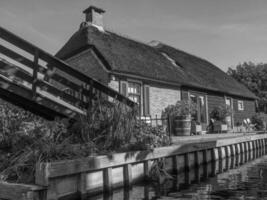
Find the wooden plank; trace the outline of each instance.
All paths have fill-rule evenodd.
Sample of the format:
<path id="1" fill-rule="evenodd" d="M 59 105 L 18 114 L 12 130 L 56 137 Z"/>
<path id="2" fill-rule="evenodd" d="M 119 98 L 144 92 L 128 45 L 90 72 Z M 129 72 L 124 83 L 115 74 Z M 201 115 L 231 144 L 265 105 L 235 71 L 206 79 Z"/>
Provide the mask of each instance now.
<path id="1" fill-rule="evenodd" d="M 42 80 L 37 80 L 36 82 L 41 89 L 45 91 L 46 91 L 52 95 L 56 96 L 60 95 L 60 98 L 76 106 L 79 105 L 83 107 L 87 106 L 86 105 L 86 103 L 81 101 L 73 96 L 61 91 L 48 83 L 41 81 Z M 14 79 L 18 82 L 25 82 L 25 81 L 29 83 L 29 85 L 32 80 L 32 77 L 25 72 L 19 69 L 13 73 L 12 71 L 8 70 L 3 70 L 0 66 L 0 74 L 1 74 L 8 77 L 7 78 L 14 76 L 16 76 L 12 78 Z M 1 60 L 0 62 L 1 64 Z"/>
<path id="2" fill-rule="evenodd" d="M 35 185 L 17 184 L 4 182 L 0 182 L 0 198 L 4 199 L 13 200 L 36 200 L 36 198 L 40 192 L 46 189 L 46 188 L 39 186 Z"/>
<path id="3" fill-rule="evenodd" d="M 103 174 L 103 175 L 104 191 L 107 192 L 111 192 L 113 183 L 112 178 L 112 168 L 105 168 Z"/>
<path id="4" fill-rule="evenodd" d="M 37 95 L 37 91 L 36 91 L 38 83 L 37 84 L 38 78 L 39 66 L 38 67 L 39 63 L 38 65 L 39 59 L 39 54 L 38 50 L 35 50 L 34 55 L 33 70 L 32 85 L 32 98 L 35 102 Z"/>
<path id="5" fill-rule="evenodd" d="M 52 80 L 72 89 L 76 91 L 78 91 L 80 87 L 80 86 L 74 83 L 68 79 L 63 77 L 58 74 L 54 73 L 56 74 L 52 74 L 50 77 L 51 80 L 52 78 Z"/>
<path id="6" fill-rule="evenodd" d="M 223 159 L 223 153 L 222 150 L 223 152 L 223 147 L 218 147 L 218 159 L 221 160 Z"/>
<path id="7" fill-rule="evenodd" d="M 53 106 L 53 108 L 57 111 L 61 110 L 62 115 L 68 116 L 72 113 L 74 112 L 82 114 L 84 114 L 84 112 L 78 108 L 64 101 L 58 97 L 45 91 L 38 88 L 37 89 L 38 96 L 37 103 L 49 107 Z M 14 79 L 7 78 L 0 75 L 0 81 L 2 85 L 0 85 L 2 88 L 9 91 L 28 99 L 31 99 L 32 95 L 32 93 L 30 85 L 24 83 L 18 82 Z M 51 101 L 57 105 L 45 104 L 46 101 Z M 69 109 L 72 110 L 71 112 L 63 109 L 61 109 L 65 107 L 65 109 Z M 22 89 L 20 92 L 20 88 Z M 60 109 L 58 108 L 63 107 Z M 24 92 L 21 91 L 25 90 L 24 91 Z"/>
<path id="8" fill-rule="evenodd" d="M 179 156 L 176 155 L 172 156 L 173 173 L 175 174 L 178 174 L 178 168 L 179 170 L 178 161 L 178 157 Z"/>
<path id="9" fill-rule="evenodd" d="M 10 58 L 33 70 L 33 61 L 32 61 L 29 59 L 23 56 L 0 44 L 0 53 L 1 53 Z M 42 66 L 38 64 L 39 70 L 42 74 L 43 73 L 46 71 L 45 67 Z"/>
<path id="10" fill-rule="evenodd" d="M 189 157 L 189 153 L 185 153 L 184 158 L 185 159 L 184 162 L 185 165 L 184 168 L 186 172 L 188 171 L 189 173 L 190 167 L 190 162 Z"/>
<path id="11" fill-rule="evenodd" d="M 137 106 L 136 105 L 136 103 L 135 103 L 128 98 L 122 95 L 116 91 L 108 87 L 94 79 L 85 75 L 82 73 L 72 68 L 66 63 L 32 44 L 1 27 L 0 28 L 0 37 L 9 42 L 31 54 L 34 55 L 35 51 L 39 51 L 39 58 L 45 61 L 50 65 L 69 74 L 77 79 L 89 84 L 91 81 L 94 83 L 94 87 L 104 93 L 126 104 L 131 107 Z"/>
<path id="12" fill-rule="evenodd" d="M 127 187 L 131 187 L 132 185 L 132 166 L 131 164 L 127 164 L 123 166 L 124 178 L 124 186 Z"/>
<path id="13" fill-rule="evenodd" d="M 21 79 L 21 81 L 26 81 L 30 83 L 34 82 L 33 81 L 32 75 L 28 72 L 17 66 L 4 60 L 0 60 L 0 62 L 2 65 L 0 70 L 4 73 L 10 74 L 15 76 Z M 50 74 L 50 79 L 63 85 L 68 88 L 68 87 L 73 90 L 76 91 L 80 90 L 80 86 L 57 74 Z M 86 102 L 81 99 L 79 99 L 65 93 L 62 93 L 62 98 L 66 98 L 67 102 L 68 101 L 74 102 L 75 105 L 79 103 L 80 105 L 84 107 L 87 105 Z M 33 69 L 33 62 L 23 57 L 18 54 L 16 54 L 17 61 L 22 63 L 23 64 L 28 64 L 26 65 L 32 69 Z M 37 85 L 41 84 L 42 87 L 50 89 L 48 88 L 52 86 L 52 85 L 45 82 L 39 79 L 40 80 L 35 80 L 35 81 Z M 88 90 L 83 88 L 81 92 L 83 95 L 90 96 L 91 94 L 92 93 Z M 48 73 L 46 69 L 42 68 L 42 66 L 38 65 L 39 69 L 43 69 L 42 73 L 46 74 L 44 76 Z M 51 88 L 52 91 L 51 90 L 52 93 L 57 95 L 61 94 L 61 91 L 59 89 L 53 93 L 53 89 Z M 55 87 L 53 86 L 54 89 Z"/>
<path id="14" fill-rule="evenodd" d="M 31 75 L 26 71 L 18 67 L 4 61 L 1 61 L 0 59 L 0 74 L 19 81 L 20 82 L 25 82 L 25 81 L 31 84 L 33 79 Z M 79 106 L 77 105 L 84 107 L 86 106 L 86 102 L 82 101 L 79 99 L 71 95 L 70 95 L 55 87 L 51 84 L 40 79 L 36 79 L 38 80 L 35 80 L 36 84 L 37 85 L 43 90 L 44 90 L 50 93 L 55 96 L 60 96 L 62 99 L 67 101 L 76 106 Z"/>
<path id="15" fill-rule="evenodd" d="M 82 195 L 86 194 L 87 191 L 86 186 L 86 173 L 81 173 L 78 182 L 79 180 L 78 187 L 78 192 Z"/>
<path id="16" fill-rule="evenodd" d="M 38 91 L 38 95 L 37 100 L 39 101 L 35 103 L 31 101 L 32 94 L 31 89 L 20 84 L 17 84 L 11 80 L 4 77 L 0 75 L 0 87 L 1 91 L 0 96 L 6 100 L 10 101 L 15 104 L 24 108 L 25 109 L 35 113 L 49 119 L 54 119 L 55 116 L 66 117 L 66 116 L 71 117 L 75 117 L 79 111 L 82 115 L 84 111 L 81 110 L 72 105 L 65 102 L 59 98 L 49 94 L 44 91 Z M 42 107 L 43 106 L 47 109 L 43 109 Z M 41 107 L 38 109 L 38 105 Z M 44 110 L 44 112 L 41 111 Z"/>
<path id="17" fill-rule="evenodd" d="M 149 178 L 149 160 L 145 160 L 143 165 L 144 167 L 144 178 L 147 179 Z"/>
<path id="18" fill-rule="evenodd" d="M 198 151 L 195 151 L 194 154 L 194 162 L 195 160 L 194 164 L 195 162 L 195 166 L 197 169 L 200 165 L 200 163 Z"/>
<path id="19" fill-rule="evenodd" d="M 39 185 L 46 186 L 50 185 L 49 184 L 48 179 L 49 181 L 49 174 L 50 164 L 48 163 L 36 163 L 35 168 L 36 169 L 35 176 L 35 183 Z"/>
<path id="20" fill-rule="evenodd" d="M 69 87 L 74 90 L 78 91 L 80 86 L 61 76 L 60 75 L 53 72 L 51 72 L 51 69 L 47 69 L 44 67 L 40 65 L 38 65 L 40 73 L 44 74 L 44 76 L 48 77 L 54 81 L 62 84 L 66 86 L 67 87 Z M 28 67 L 33 70 L 33 61 L 32 61 L 17 53 L 1 45 L 0 46 L 0 53 L 2 53 L 8 57 Z"/>
<path id="21" fill-rule="evenodd" d="M 5 60 L 0 60 L 0 73 L 5 76 L 10 77 L 14 77 L 18 80 L 22 81 L 26 81 L 26 82 L 30 83 L 32 82 L 32 78 L 31 74 L 30 74 L 26 71 L 22 69 L 10 64 L 10 63 L 3 61 Z"/>
<path id="22" fill-rule="evenodd" d="M 94 157 L 90 157 L 85 159 L 79 159 L 66 161 L 62 161 L 50 163 L 46 163 L 50 165 L 48 177 L 55 177 L 78 173 L 83 172 L 92 171 L 97 169 L 101 169 L 109 167 L 123 166 L 125 164 L 131 164 L 142 161 L 146 162 L 146 161 L 160 158 L 183 154 L 190 152 L 198 151 L 215 148 L 217 146 L 216 142 L 204 142 L 201 144 L 197 143 L 189 144 L 178 145 L 166 147 L 156 148 L 153 152 L 145 151 L 140 151 L 125 153 L 118 153 L 111 155 L 113 156 L 107 155 Z M 204 162 L 207 161 L 207 156 L 204 152 Z M 259 136 L 263 138 L 267 136 L 267 135 L 266 134 Z M 251 136 L 251 140 L 255 137 L 260 137 L 258 136 Z M 140 156 L 142 156 L 142 160 L 140 160 Z M 128 156 L 129 153 L 132 156 Z"/>

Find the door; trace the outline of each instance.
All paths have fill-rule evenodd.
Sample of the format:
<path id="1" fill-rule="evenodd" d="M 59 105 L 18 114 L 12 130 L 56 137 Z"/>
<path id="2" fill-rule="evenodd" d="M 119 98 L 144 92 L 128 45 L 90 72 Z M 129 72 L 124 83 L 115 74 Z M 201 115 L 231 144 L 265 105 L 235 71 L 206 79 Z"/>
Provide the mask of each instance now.
<path id="1" fill-rule="evenodd" d="M 203 129 L 204 131 L 207 124 L 206 108 L 206 104 L 205 97 L 206 96 L 198 94 L 196 95 L 190 95 L 190 99 L 192 103 L 195 103 L 196 107 L 196 112 L 193 116 L 192 114 L 192 119 L 196 121 L 197 123 L 201 124 L 204 129 Z"/>

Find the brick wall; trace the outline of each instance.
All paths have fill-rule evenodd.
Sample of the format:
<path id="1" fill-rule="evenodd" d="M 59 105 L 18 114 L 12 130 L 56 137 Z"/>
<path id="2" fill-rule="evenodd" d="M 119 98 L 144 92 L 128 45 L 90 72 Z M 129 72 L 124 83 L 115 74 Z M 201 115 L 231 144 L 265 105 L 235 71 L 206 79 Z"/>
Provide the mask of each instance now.
<path id="1" fill-rule="evenodd" d="M 159 87 L 154 86 L 150 86 L 150 114 L 152 117 L 153 119 L 156 115 L 159 117 L 160 117 L 163 109 L 169 105 L 175 104 L 178 100 L 181 100 L 181 91 L 178 89 L 161 88 Z"/>
<path id="2" fill-rule="evenodd" d="M 234 114 L 234 119 L 235 125 L 238 122 L 242 123 L 243 120 L 248 118 L 252 119 L 250 118 L 256 113 L 255 106 L 255 102 L 251 100 L 247 100 L 237 99 L 236 98 L 233 100 Z M 238 110 L 238 100 L 244 101 L 243 102 L 244 108 L 243 112 L 242 110 Z"/>

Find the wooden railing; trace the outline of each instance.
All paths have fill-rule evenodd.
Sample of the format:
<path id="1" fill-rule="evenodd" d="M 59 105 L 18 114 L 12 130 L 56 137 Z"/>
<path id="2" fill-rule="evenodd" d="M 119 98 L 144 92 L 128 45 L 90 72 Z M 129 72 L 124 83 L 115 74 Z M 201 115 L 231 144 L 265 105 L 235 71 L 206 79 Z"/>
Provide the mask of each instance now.
<path id="1" fill-rule="evenodd" d="M 0 28 L 0 89 L 8 91 L 10 92 L 5 96 L 15 93 L 29 104 L 29 100 L 33 102 L 49 108 L 59 114 L 68 115 L 69 112 L 58 109 L 60 107 L 66 108 L 72 112 L 83 114 L 90 101 L 99 95 L 104 94 L 126 104 L 130 107 L 134 107 L 135 103 L 121 94 L 90 77 L 76 70 L 66 63 L 43 50 L 30 43 L 1 27 Z M 65 89 L 73 91 L 72 95 L 66 92 Z M 49 102 L 57 103 L 57 106 L 51 106 Z M 25 56 L 25 54 L 30 55 L 31 58 Z M 25 91 L 22 95 L 20 91 Z M 24 53 L 17 53 L 22 51 Z"/>

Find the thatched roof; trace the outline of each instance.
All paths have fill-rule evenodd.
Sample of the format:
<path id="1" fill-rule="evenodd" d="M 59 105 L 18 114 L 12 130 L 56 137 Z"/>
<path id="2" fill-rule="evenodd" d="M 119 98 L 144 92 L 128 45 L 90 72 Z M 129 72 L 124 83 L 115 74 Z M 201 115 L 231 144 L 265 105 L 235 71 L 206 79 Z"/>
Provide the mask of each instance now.
<path id="1" fill-rule="evenodd" d="M 214 65 L 207 61 L 174 48 L 160 43 L 155 46 L 148 45 L 119 35 L 108 31 L 102 31 L 93 26 L 90 26 L 79 29 L 60 50 L 56 55 L 58 57 L 64 59 L 72 55 L 76 52 L 89 46 L 94 47 L 102 58 L 108 70 L 118 72 L 141 76 L 155 80 L 163 81 L 179 85 L 200 88 L 206 90 L 210 90 L 238 96 L 250 98 L 255 98 L 255 95 L 242 85 Z"/>

